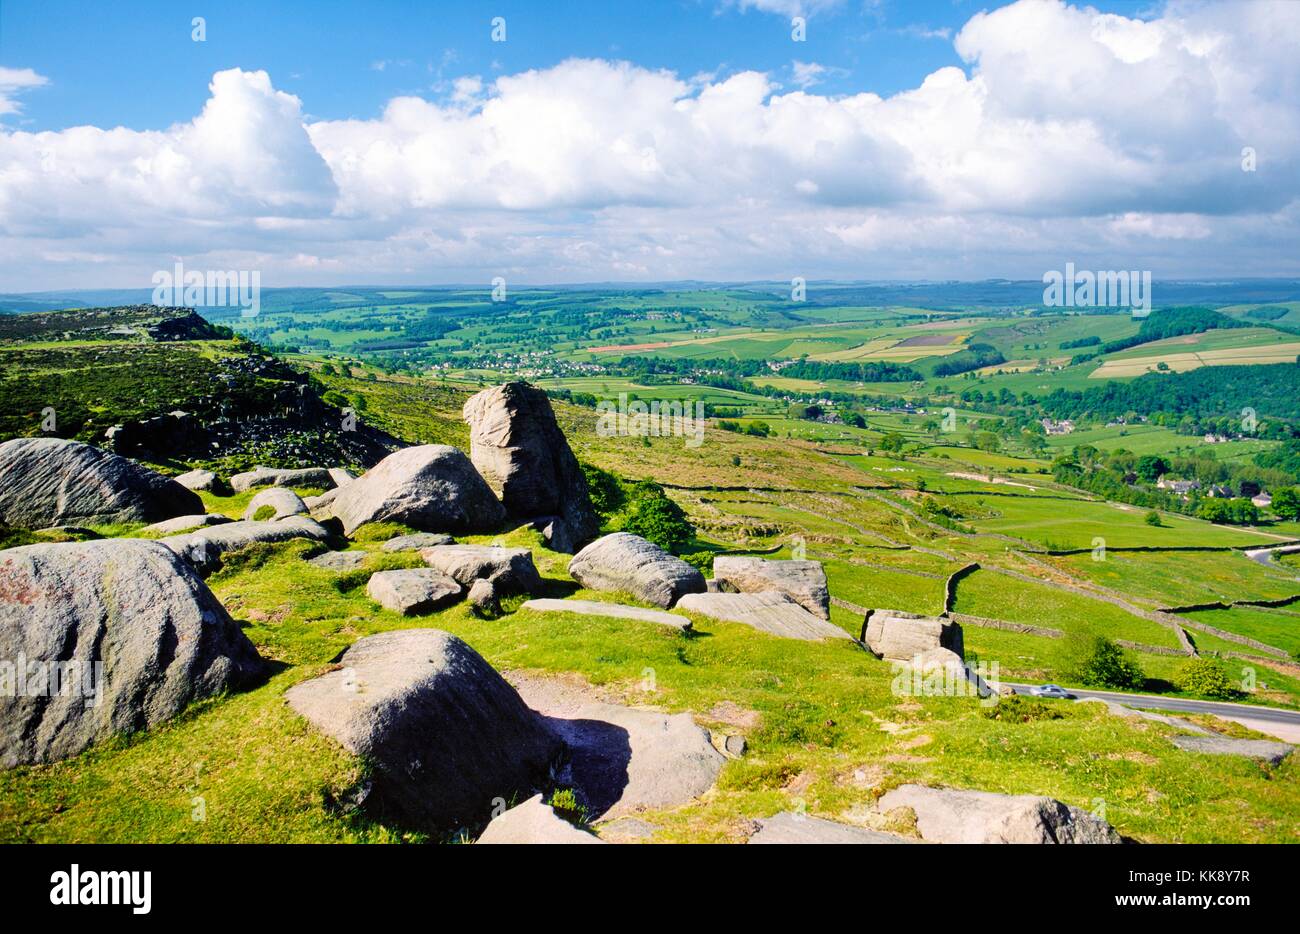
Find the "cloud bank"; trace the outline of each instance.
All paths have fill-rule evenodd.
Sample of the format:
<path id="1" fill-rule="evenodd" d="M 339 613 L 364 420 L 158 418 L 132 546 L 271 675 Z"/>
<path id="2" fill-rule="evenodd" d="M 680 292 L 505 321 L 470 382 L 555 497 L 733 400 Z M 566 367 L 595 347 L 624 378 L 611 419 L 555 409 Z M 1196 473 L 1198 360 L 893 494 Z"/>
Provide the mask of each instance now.
<path id="1" fill-rule="evenodd" d="M 162 130 L 84 127 L 36 133 L 0 128 L 0 290 L 147 285 L 151 272 L 183 257 L 187 265 L 262 269 L 264 285 L 358 282 L 486 282 L 498 274 L 516 283 L 695 278 L 1034 278 L 1068 260 L 1111 268 L 1150 268 L 1159 276 L 1300 275 L 1300 4 L 1171 4 L 1154 20 L 1131 19 L 1049 0 L 1022 1 L 972 18 L 951 41 L 967 68 L 940 68 L 912 89 L 885 98 L 869 93 L 835 97 L 781 87 L 773 76 L 749 71 L 700 80 L 617 61 L 576 59 L 491 80 L 465 74 L 442 100 L 394 97 L 375 120 L 310 121 L 299 98 L 279 90 L 266 72 L 234 69 L 214 74 L 202 113 Z M 0 68 L 0 115 L 11 113 L 46 80 L 34 72 Z M 1243 171 L 1243 151 L 1254 152 L 1254 171 Z"/>

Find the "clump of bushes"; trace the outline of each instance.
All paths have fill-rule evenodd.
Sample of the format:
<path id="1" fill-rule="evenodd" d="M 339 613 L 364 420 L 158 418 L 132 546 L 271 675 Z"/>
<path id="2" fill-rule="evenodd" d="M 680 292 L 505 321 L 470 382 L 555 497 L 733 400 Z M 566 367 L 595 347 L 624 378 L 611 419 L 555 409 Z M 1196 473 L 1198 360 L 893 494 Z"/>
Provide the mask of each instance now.
<path id="1" fill-rule="evenodd" d="M 1146 679 L 1139 665 L 1129 657 L 1120 646 L 1106 636 L 1098 634 L 1083 634 L 1073 636 L 1068 644 L 1071 661 L 1069 675 L 1080 684 L 1090 687 L 1125 689 L 1141 689 Z"/>
<path id="2" fill-rule="evenodd" d="M 1238 697 L 1241 693 L 1220 662 L 1211 658 L 1200 657 L 1190 659 L 1182 665 L 1176 677 L 1176 686 L 1182 691 L 1212 698 L 1227 699 Z"/>
<path id="3" fill-rule="evenodd" d="M 999 698 L 997 704 L 982 711 L 984 717 L 1001 722 L 1022 723 L 1044 720 L 1062 719 L 1064 715 L 1060 710 L 1049 703 L 1020 695 L 1008 695 Z"/>

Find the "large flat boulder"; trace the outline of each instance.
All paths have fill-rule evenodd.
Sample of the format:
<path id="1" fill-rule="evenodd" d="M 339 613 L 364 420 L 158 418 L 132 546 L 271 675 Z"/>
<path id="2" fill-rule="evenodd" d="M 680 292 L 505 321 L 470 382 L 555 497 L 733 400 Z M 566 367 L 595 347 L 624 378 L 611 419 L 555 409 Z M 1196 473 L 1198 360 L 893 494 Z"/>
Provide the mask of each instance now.
<path id="1" fill-rule="evenodd" d="M 686 595 L 678 603 L 676 609 L 682 612 L 694 613 L 725 621 L 740 623 L 775 636 L 812 641 L 828 639 L 852 639 L 851 635 L 838 626 L 811 613 L 783 593 L 763 592 L 759 593 L 703 593 Z"/>
<path id="2" fill-rule="evenodd" d="M 451 544 L 422 549 L 420 553 L 426 564 L 453 578 L 467 588 L 477 580 L 487 580 L 493 584 L 498 593 L 535 593 L 541 590 L 542 584 L 529 549 L 497 546 Z"/>
<path id="3" fill-rule="evenodd" d="M 304 516 L 292 516 L 282 520 L 270 521 L 239 521 L 205 528 L 194 532 L 158 539 L 159 543 L 174 551 L 193 567 L 203 574 L 219 565 L 222 554 L 260 542 L 275 543 L 299 538 L 321 542 L 329 540 L 329 532 L 317 522 Z"/>
<path id="4" fill-rule="evenodd" d="M 191 530 L 215 525 L 228 523 L 232 521 L 229 517 L 219 514 L 195 514 L 197 515 L 180 516 L 147 526 L 140 530 L 141 534 L 147 537 L 155 537 L 179 534 Z"/>
<path id="5" fill-rule="evenodd" d="M 329 489 L 339 485 L 331 468 L 272 468 L 258 465 L 254 470 L 233 475 L 229 481 L 232 489 L 237 492 L 242 492 L 261 486 L 305 487 Z"/>
<path id="6" fill-rule="evenodd" d="M 284 487 L 273 487 L 262 491 L 253 496 L 242 515 L 245 521 L 257 519 L 259 512 L 270 509 L 270 513 L 259 518 L 274 521 L 296 515 L 305 515 L 308 511 L 308 507 L 296 493 Z"/>
<path id="7" fill-rule="evenodd" d="M 698 569 L 639 536 L 621 532 L 606 535 L 583 548 L 569 563 L 568 570 L 573 578 L 588 589 L 613 592 L 626 592 L 641 600 L 665 608 L 671 607 L 685 594 L 703 592 L 706 588 L 704 577 Z"/>
<path id="8" fill-rule="evenodd" d="M 204 469 L 196 469 L 181 474 L 174 478 L 177 483 L 193 491 L 215 491 L 221 487 L 221 482 L 217 474 L 212 471 Z"/>
<path id="9" fill-rule="evenodd" d="M 383 543 L 382 550 L 389 553 L 410 550 L 418 550 L 438 546 L 455 544 L 454 538 L 444 533 L 431 533 L 423 532 L 397 536 Z"/>
<path id="10" fill-rule="evenodd" d="M 507 810 L 492 820 L 475 843 L 482 844 L 600 844 L 605 842 L 589 833 L 584 832 L 557 815 L 551 806 L 543 802 L 543 796 L 538 794 L 521 804 Z"/>
<path id="11" fill-rule="evenodd" d="M 919 842 L 901 836 L 788 811 L 758 821 L 759 830 L 748 839 L 749 844 L 906 844 Z"/>
<path id="12" fill-rule="evenodd" d="M 1281 762 L 1295 747 L 1282 741 L 1233 738 L 1216 734 L 1205 735 L 1174 735 L 1170 740 L 1178 747 L 1186 751 L 1216 755 L 1236 755 L 1263 760 L 1275 765 Z"/>
<path id="13" fill-rule="evenodd" d="M 826 575 L 820 562 L 807 560 L 772 560 L 754 557 L 718 556 L 713 561 L 713 574 L 720 590 L 744 593 L 753 593 L 774 591 L 785 594 L 813 614 L 825 620 L 830 620 L 830 599 Z"/>
<path id="14" fill-rule="evenodd" d="M 200 496 L 180 484 L 126 458 L 77 442 L 54 438 L 16 438 L 0 444 L 0 523 L 27 529 L 39 529 L 54 526 L 140 522 L 152 523 L 179 516 L 205 512 Z"/>
<path id="15" fill-rule="evenodd" d="M 476 393 L 465 405 L 462 412 L 471 430 L 471 460 L 498 493 L 508 514 L 524 518 L 555 515 L 558 526 L 546 537 L 549 544 L 562 551 L 592 540 L 599 533 L 599 520 L 592 508 L 585 476 L 557 423 L 547 393 L 525 382 L 512 382 Z"/>
<path id="16" fill-rule="evenodd" d="M 420 531 L 441 532 L 487 532 L 496 529 L 504 520 L 504 509 L 492 491 L 462 451 L 447 445 L 424 445 L 402 449 L 389 455 L 360 477 L 343 486 L 330 507 L 333 515 L 342 521 L 347 535 L 365 523 L 386 521 L 402 523 Z"/>
<path id="17" fill-rule="evenodd" d="M 412 629 L 381 633 L 360 639 L 341 656 L 338 669 L 290 688 L 285 697 L 292 708 L 352 753 L 372 762 L 373 792 L 365 801 L 385 812 L 396 811 L 410 822 L 442 829 L 479 825 L 493 815 L 494 799 L 510 800 L 529 796 L 546 779 L 548 768 L 562 749 L 558 740 L 504 679 L 466 643 L 451 634 L 433 629 Z"/>
<path id="18" fill-rule="evenodd" d="M 592 688 L 561 679 L 510 673 L 510 678 L 529 707 L 545 716 L 550 729 L 567 745 L 567 760 L 556 782 L 573 787 L 591 820 L 608 820 L 645 809 L 680 806 L 707 792 L 714 784 L 725 759 L 711 744 L 709 732 L 695 724 L 689 713 L 670 714 L 611 703 L 597 697 Z"/>
<path id="19" fill-rule="evenodd" d="M 933 649 L 943 648 L 952 651 L 960 658 L 964 658 L 964 644 L 960 624 L 948 619 L 920 616 L 899 611 L 877 609 L 868 613 L 864 625 L 864 640 L 873 653 L 885 659 L 909 662 Z"/>
<path id="20" fill-rule="evenodd" d="M 907 808 L 915 813 L 917 829 L 925 841 L 943 843 L 1111 844 L 1121 842 L 1120 836 L 1110 824 L 1081 809 L 1044 796 L 1026 795 L 1007 795 L 988 792 L 935 788 L 907 783 L 879 798 L 877 809 L 883 814 L 898 808 Z"/>
<path id="21" fill-rule="evenodd" d="M 372 574 L 367 585 L 367 595 L 383 607 L 405 615 L 411 615 L 430 612 L 459 598 L 464 591 L 462 585 L 447 575 L 433 568 L 415 568 L 383 571 Z"/>
<path id="22" fill-rule="evenodd" d="M 0 691 L 0 767 L 65 759 L 114 734 L 141 730 L 169 719 L 192 701 L 249 684 L 263 673 L 264 665 L 251 643 L 196 574 L 173 551 L 146 539 L 110 539 L 97 541 L 33 545 L 0 551 L 0 682 L 8 681 L 9 690 Z M 58 671 L 68 692 L 49 691 L 51 673 Z"/>
<path id="23" fill-rule="evenodd" d="M 522 604 L 521 609 L 550 613 L 565 612 L 581 615 L 620 619 L 627 619 L 658 624 L 684 632 L 690 630 L 692 623 L 690 619 L 679 614 L 615 603 L 588 600 L 543 598 L 529 600 Z"/>

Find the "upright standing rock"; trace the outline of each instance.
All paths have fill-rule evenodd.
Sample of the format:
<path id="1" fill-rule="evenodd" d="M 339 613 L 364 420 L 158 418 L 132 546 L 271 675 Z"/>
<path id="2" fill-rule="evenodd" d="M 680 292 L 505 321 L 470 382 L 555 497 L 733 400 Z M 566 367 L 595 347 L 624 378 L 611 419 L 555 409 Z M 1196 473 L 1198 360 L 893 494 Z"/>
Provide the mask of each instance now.
<path id="1" fill-rule="evenodd" d="M 563 524 L 549 539 L 558 548 L 572 548 L 593 539 L 599 531 L 599 521 L 591 505 L 586 479 L 557 422 L 549 400 L 543 391 L 524 382 L 512 382 L 477 393 L 464 405 L 463 414 L 471 429 L 471 461 L 499 493 L 508 514 L 522 519 L 556 515 Z"/>
<path id="2" fill-rule="evenodd" d="M 0 692 L 0 767 L 64 759 L 115 733 L 136 731 L 168 719 L 194 700 L 248 684 L 265 668 L 251 643 L 195 573 L 175 553 L 157 542 L 140 539 L 110 539 L 86 542 L 34 545 L 0 551 L 0 684 L 7 681 L 12 689 Z M 61 672 L 66 692 L 48 690 L 54 673 Z"/>
<path id="3" fill-rule="evenodd" d="M 0 522 L 17 527 L 35 529 L 57 526 L 94 523 L 156 522 L 178 516 L 205 512 L 200 496 L 178 483 L 125 458 L 82 443 L 54 438 L 18 438 L 0 444 Z"/>

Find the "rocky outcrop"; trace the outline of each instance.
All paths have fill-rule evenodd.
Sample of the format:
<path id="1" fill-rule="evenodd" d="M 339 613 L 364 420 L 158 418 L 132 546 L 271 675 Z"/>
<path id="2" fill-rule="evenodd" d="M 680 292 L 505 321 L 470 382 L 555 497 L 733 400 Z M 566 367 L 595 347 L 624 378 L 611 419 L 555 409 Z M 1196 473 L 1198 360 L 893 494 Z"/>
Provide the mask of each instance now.
<path id="1" fill-rule="evenodd" d="M 811 613 L 783 593 L 763 592 L 759 593 L 703 593 L 686 595 L 678 602 L 676 609 L 682 612 L 694 613 L 715 619 L 743 624 L 775 636 L 811 641 L 830 639 L 852 639 L 851 635 L 838 626 Z"/>
<path id="2" fill-rule="evenodd" d="M 594 590 L 629 593 L 638 599 L 665 608 L 672 607 L 684 594 L 704 592 L 706 588 L 704 577 L 699 570 L 641 537 L 621 532 L 604 536 L 583 548 L 569 563 L 568 570 L 572 577 L 584 587 Z"/>
<path id="3" fill-rule="evenodd" d="M 451 577 L 467 588 L 478 580 L 490 580 L 499 594 L 539 593 L 543 584 L 533 561 L 532 553 L 526 548 L 513 548 L 479 545 L 443 545 L 421 550 L 420 554 L 425 563 Z"/>
<path id="4" fill-rule="evenodd" d="M 1112 844 L 1121 842 L 1119 835 L 1110 824 L 1081 809 L 1044 796 L 999 794 L 988 792 L 935 788 L 910 783 L 888 792 L 878 800 L 877 809 L 884 814 L 900 807 L 914 811 L 918 832 L 927 842 L 948 843 Z"/>
<path id="5" fill-rule="evenodd" d="M 16 689 L 0 693 L 0 766 L 53 761 L 72 756 L 110 735 L 144 729 L 165 721 L 195 700 L 247 685 L 263 673 L 264 665 L 250 642 L 194 572 L 166 547 L 142 538 L 23 546 L 0 552 L 0 670 Z M 50 689 L 50 680 L 57 672 L 66 692 Z"/>
<path id="6" fill-rule="evenodd" d="M 820 562 L 807 560 L 774 560 L 752 557 L 719 556 L 713 560 L 713 574 L 720 590 L 747 593 L 773 591 L 785 594 L 813 614 L 825 620 L 830 620 L 830 599 L 826 575 Z"/>
<path id="7" fill-rule="evenodd" d="M 161 415 L 110 427 L 105 433 L 106 444 L 115 453 L 126 456 L 143 456 L 153 460 L 165 460 L 170 454 L 203 448 L 208 440 L 208 434 L 200 420 L 193 415 L 183 411 L 175 411 Z"/>
<path id="8" fill-rule="evenodd" d="M 233 475 L 230 479 L 230 487 L 237 492 L 243 492 L 260 486 L 303 487 L 319 488 L 328 490 L 338 485 L 330 468 L 319 468 L 282 469 L 257 466 L 254 470 Z"/>
<path id="9" fill-rule="evenodd" d="M 290 489 L 279 487 L 274 487 L 258 493 L 251 499 L 241 517 L 246 521 L 256 519 L 273 521 L 296 515 L 305 515 L 309 510 L 302 499 Z M 269 515 L 258 515 L 270 509 Z"/>
<path id="10" fill-rule="evenodd" d="M 543 796 L 538 794 L 523 803 L 511 808 L 492 820 L 476 842 L 482 844 L 600 844 L 604 842 L 590 833 L 584 832 L 557 815 L 551 806 L 543 802 Z"/>
<path id="11" fill-rule="evenodd" d="M 666 626 L 682 632 L 689 631 L 692 625 L 691 620 L 679 614 L 609 602 L 568 599 L 533 599 L 526 602 L 519 608 L 536 612 L 566 612 L 580 615 L 619 619 L 628 619 Z"/>
<path id="12" fill-rule="evenodd" d="M 400 535 L 383 543 L 382 550 L 386 552 L 397 552 L 409 550 L 418 550 L 431 547 L 455 544 L 453 536 L 440 533 L 415 533 L 407 535 Z"/>
<path id="13" fill-rule="evenodd" d="M 274 543 L 299 538 L 322 542 L 329 540 L 329 532 L 313 519 L 302 516 L 293 516 L 282 520 L 272 521 L 240 521 L 214 526 L 189 533 L 159 539 L 159 543 L 174 551 L 193 567 L 203 574 L 219 566 L 222 554 L 260 542 Z"/>
<path id="14" fill-rule="evenodd" d="M 747 842 L 753 844 L 905 844 L 920 842 L 900 836 L 788 811 L 758 821 L 759 829 Z"/>
<path id="15" fill-rule="evenodd" d="M 462 586 L 450 577 L 431 567 L 382 571 L 372 574 L 367 585 L 367 595 L 385 608 L 406 615 L 412 615 L 430 612 L 459 598 L 463 592 Z"/>
<path id="16" fill-rule="evenodd" d="M 932 649 L 942 648 L 950 650 L 960 658 L 965 658 L 962 631 L 959 624 L 949 619 L 920 616 L 899 611 L 878 609 L 868 613 L 864 624 L 863 639 L 872 652 L 885 659 L 909 662 Z"/>
<path id="17" fill-rule="evenodd" d="M 204 491 L 213 492 L 222 488 L 222 484 L 217 474 L 212 471 L 203 469 L 195 469 L 182 474 L 174 478 L 177 483 L 193 491 Z"/>
<path id="18" fill-rule="evenodd" d="M 443 445 L 424 445 L 404 449 L 391 454 L 362 476 L 342 487 L 330 508 L 333 514 L 342 521 L 347 535 L 366 522 L 400 522 L 423 532 L 487 532 L 496 529 L 504 519 L 504 510 L 492 491 L 464 454 L 456 448 Z"/>
<path id="19" fill-rule="evenodd" d="M 471 461 L 499 494 L 508 514 L 519 518 L 557 516 L 546 539 L 550 547 L 569 550 L 592 539 L 599 533 L 599 521 L 591 505 L 585 475 L 559 427 L 546 392 L 523 382 L 512 382 L 477 393 L 464 406 L 463 415 L 471 430 Z"/>
<path id="20" fill-rule="evenodd" d="M 396 812 L 408 821 L 440 830 L 480 824 L 493 815 L 494 799 L 512 800 L 531 795 L 562 748 L 558 740 L 504 679 L 466 643 L 451 634 L 429 628 L 384 632 L 360 639 L 340 657 L 338 669 L 290 688 L 285 695 L 292 708 L 349 751 L 370 761 L 374 787 L 365 804 L 384 813 Z"/>
<path id="21" fill-rule="evenodd" d="M 60 525 L 143 522 L 152 523 L 178 516 L 205 512 L 201 498 L 178 483 L 125 458 L 82 443 L 54 438 L 18 438 L 0 444 L 0 522 L 20 528 L 37 529 Z"/>

